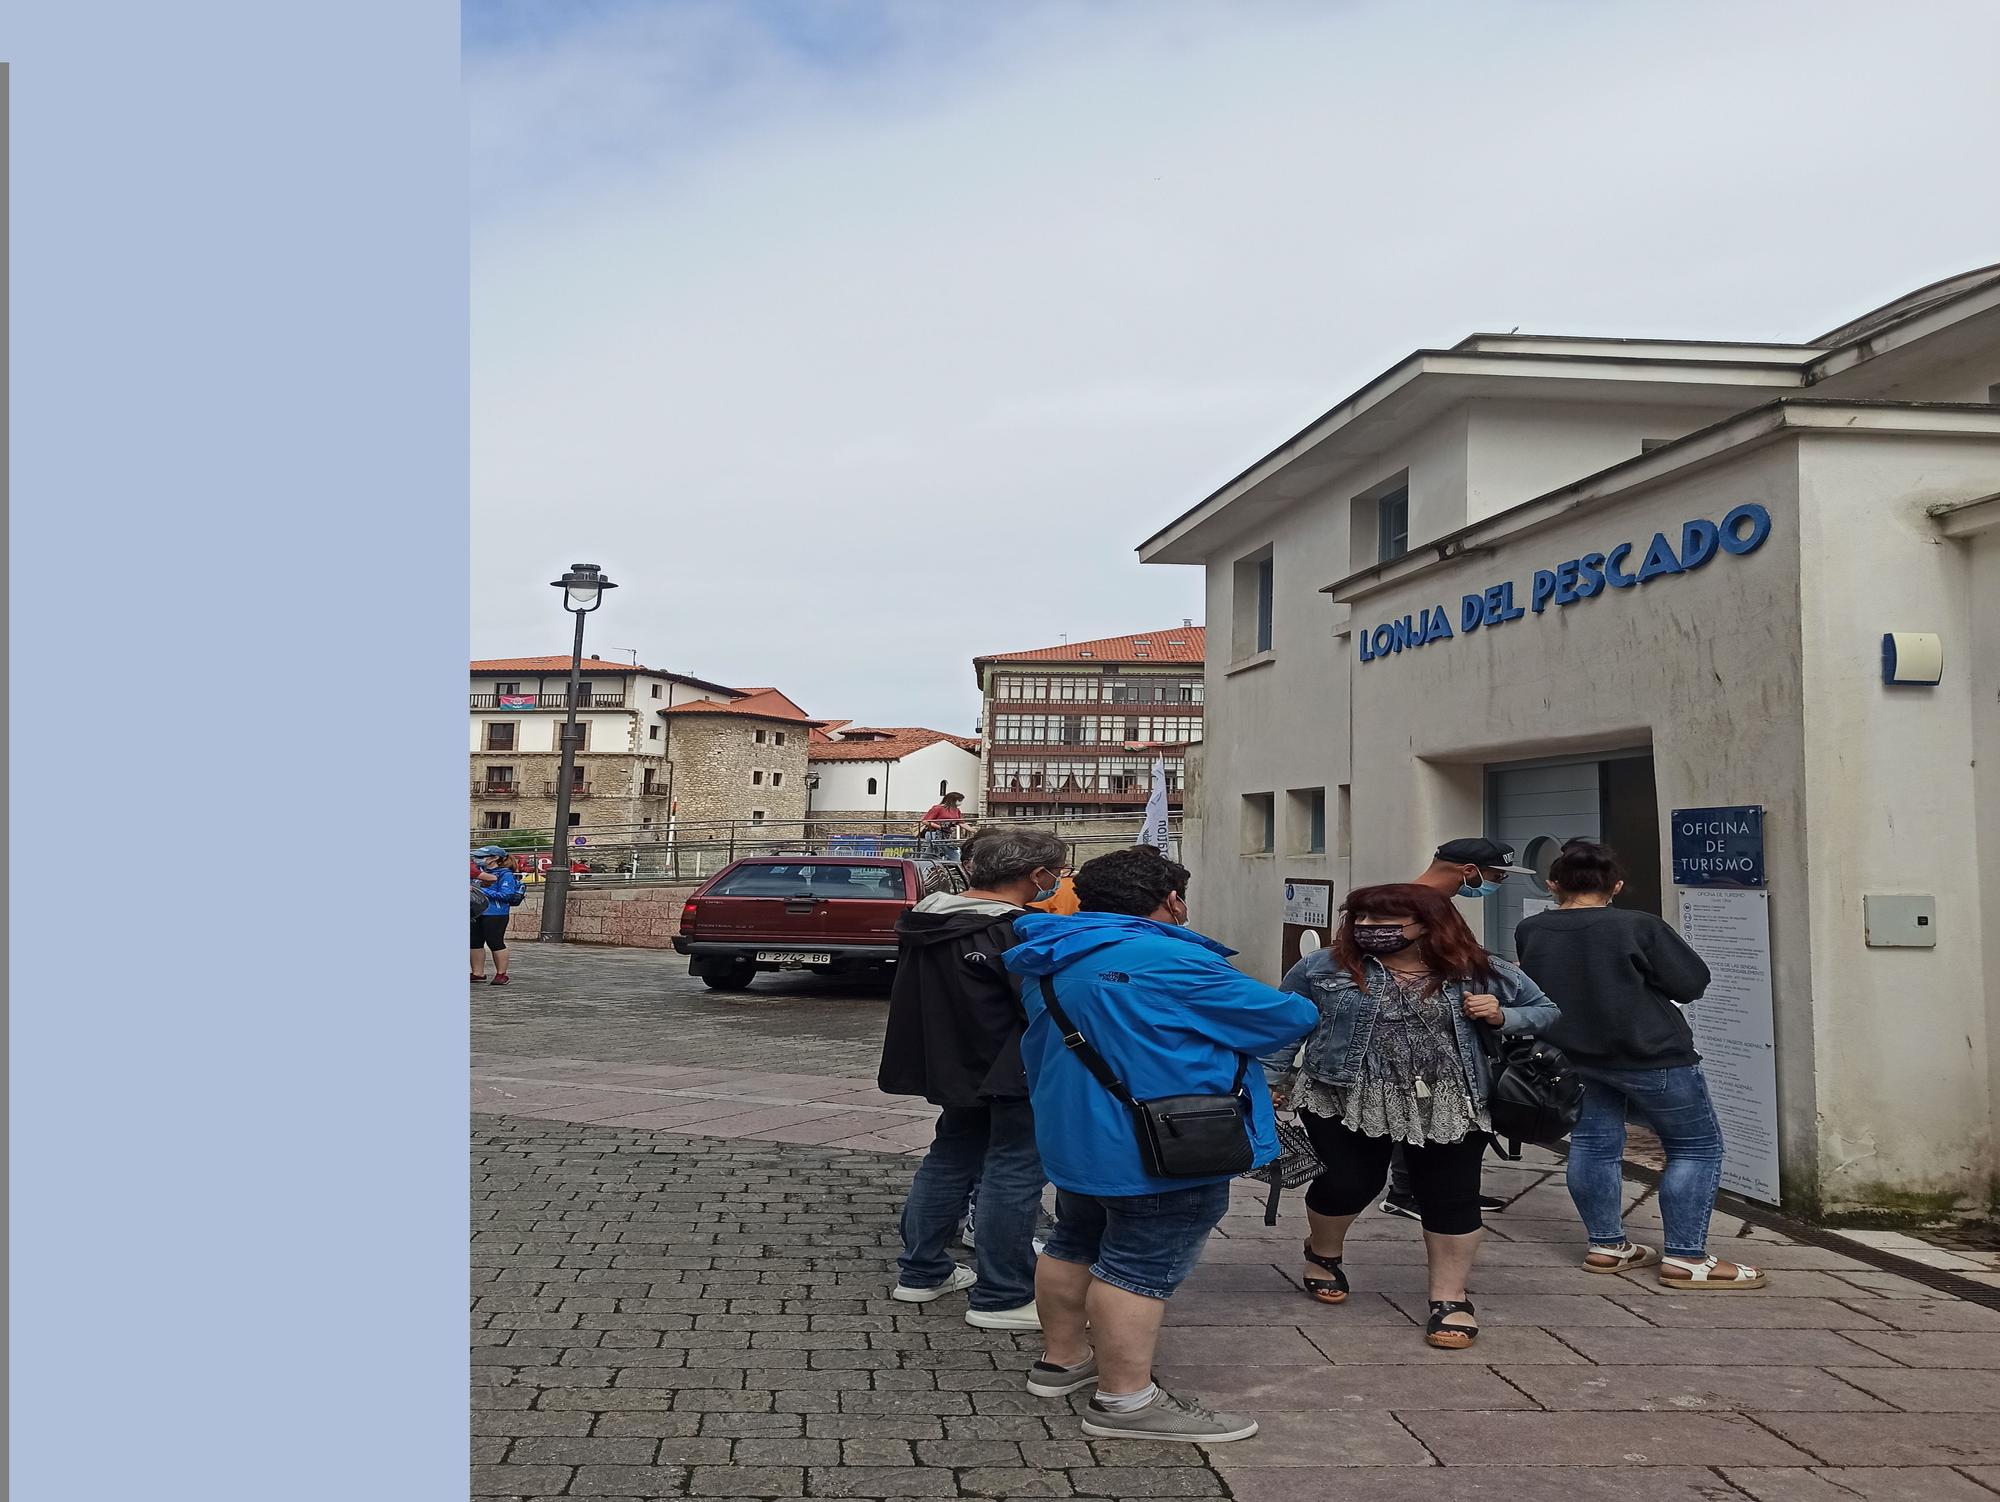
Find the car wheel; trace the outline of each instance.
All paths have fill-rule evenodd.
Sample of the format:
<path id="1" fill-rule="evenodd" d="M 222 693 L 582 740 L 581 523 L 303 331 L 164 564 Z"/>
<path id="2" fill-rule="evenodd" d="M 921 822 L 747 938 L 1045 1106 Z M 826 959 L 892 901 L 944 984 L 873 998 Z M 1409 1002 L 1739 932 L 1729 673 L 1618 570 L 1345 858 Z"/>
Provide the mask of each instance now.
<path id="1" fill-rule="evenodd" d="M 756 973 L 754 964 L 744 963 L 719 971 L 710 971 L 702 976 L 705 985 L 710 989 L 721 991 L 740 992 L 749 988 Z"/>

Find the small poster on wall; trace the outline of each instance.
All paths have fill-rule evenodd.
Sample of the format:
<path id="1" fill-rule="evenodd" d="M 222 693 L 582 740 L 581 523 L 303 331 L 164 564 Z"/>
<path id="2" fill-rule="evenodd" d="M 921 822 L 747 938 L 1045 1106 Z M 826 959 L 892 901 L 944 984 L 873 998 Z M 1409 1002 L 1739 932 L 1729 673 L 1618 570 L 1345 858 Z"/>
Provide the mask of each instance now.
<path id="1" fill-rule="evenodd" d="M 1283 894 L 1280 973 L 1287 971 L 1303 957 L 1323 947 L 1329 940 L 1332 914 L 1331 883 L 1323 880 L 1293 880 L 1285 882 Z"/>
<path id="2" fill-rule="evenodd" d="M 1685 1009 L 1725 1140 L 1723 1186 L 1762 1203 L 1776 1204 L 1780 1201 L 1777 1098 L 1768 892 L 1720 888 L 1695 888 L 1679 891 L 1680 932 L 1710 968 L 1711 980 L 1705 996 Z"/>

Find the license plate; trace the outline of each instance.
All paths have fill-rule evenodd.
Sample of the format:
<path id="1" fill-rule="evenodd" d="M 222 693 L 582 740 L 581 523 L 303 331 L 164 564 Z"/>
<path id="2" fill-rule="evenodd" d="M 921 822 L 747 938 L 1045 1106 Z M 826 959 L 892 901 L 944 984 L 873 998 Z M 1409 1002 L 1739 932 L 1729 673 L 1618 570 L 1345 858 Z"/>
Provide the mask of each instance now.
<path id="1" fill-rule="evenodd" d="M 755 955 L 758 963 L 774 963 L 784 967 L 794 967 L 831 964 L 832 957 L 830 953 L 812 953 L 781 951 L 760 951 Z"/>

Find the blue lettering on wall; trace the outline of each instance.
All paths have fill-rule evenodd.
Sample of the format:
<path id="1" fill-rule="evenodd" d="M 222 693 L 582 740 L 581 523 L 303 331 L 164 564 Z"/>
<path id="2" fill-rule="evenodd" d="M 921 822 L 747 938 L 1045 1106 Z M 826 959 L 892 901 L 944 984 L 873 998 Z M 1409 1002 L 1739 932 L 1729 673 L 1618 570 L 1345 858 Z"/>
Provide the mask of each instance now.
<path id="1" fill-rule="evenodd" d="M 1666 577 L 1693 572 L 1721 554 L 1741 556 L 1754 552 L 1768 537 L 1774 524 L 1766 507 L 1749 502 L 1731 509 L 1718 523 L 1697 517 L 1679 528 L 1679 550 L 1666 532 L 1654 533 L 1635 572 L 1628 566 L 1637 546 L 1627 540 L 1602 553 L 1592 552 L 1531 573 L 1527 607 L 1515 604 L 1515 584 L 1511 579 L 1460 597 L 1458 634 L 1497 627 L 1532 613 L 1538 615 L 1596 597 L 1608 589 L 1633 589 Z M 1454 636 L 1447 608 L 1440 603 L 1412 616 L 1356 631 L 1360 661 L 1367 662 Z"/>

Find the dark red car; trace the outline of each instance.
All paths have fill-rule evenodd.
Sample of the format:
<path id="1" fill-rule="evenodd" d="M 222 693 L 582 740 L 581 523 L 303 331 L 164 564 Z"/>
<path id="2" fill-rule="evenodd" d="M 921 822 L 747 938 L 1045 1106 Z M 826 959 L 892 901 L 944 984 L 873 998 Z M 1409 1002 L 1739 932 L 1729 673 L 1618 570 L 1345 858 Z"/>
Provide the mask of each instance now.
<path id="1" fill-rule="evenodd" d="M 747 988 L 758 971 L 802 970 L 821 975 L 846 974 L 890 966 L 897 956 L 896 923 L 901 914 L 930 893 L 965 891 L 968 882 L 956 864 L 942 861 L 839 855 L 773 855 L 741 858 L 710 878 L 687 899 L 673 947 L 690 958 L 690 971 L 713 989 L 735 991 Z"/>

